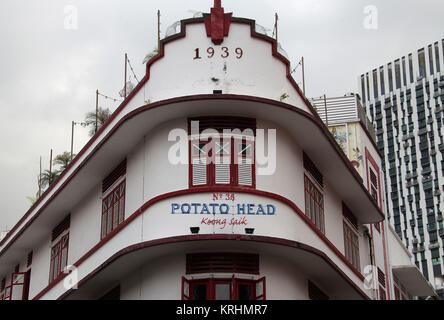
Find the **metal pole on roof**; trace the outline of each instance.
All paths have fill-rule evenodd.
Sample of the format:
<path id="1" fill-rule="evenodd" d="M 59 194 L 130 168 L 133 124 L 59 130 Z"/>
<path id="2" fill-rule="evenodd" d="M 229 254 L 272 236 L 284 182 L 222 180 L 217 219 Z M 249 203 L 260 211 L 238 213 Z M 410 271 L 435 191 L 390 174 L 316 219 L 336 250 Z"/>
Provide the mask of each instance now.
<path id="1" fill-rule="evenodd" d="M 158 19 L 158 52 L 160 52 L 160 40 L 161 38 L 160 31 L 161 19 L 160 21 L 161 13 L 159 9 L 157 13 Z"/>
<path id="2" fill-rule="evenodd" d="M 278 42 L 278 22 L 279 16 L 278 18 L 278 13 L 275 13 L 275 36 L 277 44 Z"/>
<path id="3" fill-rule="evenodd" d="M 324 96 L 324 103 L 325 113 L 326 125 L 328 128 L 328 120 L 327 105 L 327 101 L 325 93 Z"/>
<path id="4" fill-rule="evenodd" d="M 39 174 L 38 186 L 39 188 L 38 195 L 39 199 L 41 196 L 41 184 L 42 168 L 42 158 L 40 155 L 40 169 Z"/>
<path id="5" fill-rule="evenodd" d="M 302 77 L 303 89 L 304 97 L 306 93 L 305 88 L 305 72 L 304 57 L 302 57 Z"/>
<path id="6" fill-rule="evenodd" d="M 52 172 L 52 163 L 53 151 L 51 148 L 50 155 L 50 169 L 49 170 L 51 174 Z"/>
<path id="7" fill-rule="evenodd" d="M 96 109 L 95 126 L 95 133 L 97 133 L 98 129 L 98 106 L 99 92 L 100 91 L 96 90 Z"/>
<path id="8" fill-rule="evenodd" d="M 72 130 L 71 143 L 71 147 L 70 158 L 72 162 L 73 159 L 73 147 L 74 133 L 74 129 L 75 123 L 76 122 L 72 121 Z"/>
<path id="9" fill-rule="evenodd" d="M 126 99 L 127 95 L 127 84 L 126 86 L 127 78 L 127 61 L 128 61 L 127 57 L 127 53 L 125 53 L 125 68 L 124 75 L 125 79 L 124 84 L 124 100 Z"/>

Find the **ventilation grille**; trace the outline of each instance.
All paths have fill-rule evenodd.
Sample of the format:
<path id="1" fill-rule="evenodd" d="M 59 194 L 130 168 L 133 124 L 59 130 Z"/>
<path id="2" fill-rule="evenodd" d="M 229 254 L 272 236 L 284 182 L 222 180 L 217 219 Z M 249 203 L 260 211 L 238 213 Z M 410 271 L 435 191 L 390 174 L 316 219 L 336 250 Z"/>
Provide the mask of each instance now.
<path id="1" fill-rule="evenodd" d="M 27 267 L 30 267 L 32 264 L 33 253 L 32 251 L 28 254 L 27 259 Z"/>
<path id="2" fill-rule="evenodd" d="M 323 177 L 319 170 L 318 170 L 314 164 L 305 152 L 303 154 L 303 161 L 304 167 L 313 177 L 322 187 L 323 185 Z"/>
<path id="3" fill-rule="evenodd" d="M 252 254 L 224 253 L 208 253 L 204 254 L 187 254 L 186 272 L 187 274 L 208 273 L 230 273 L 259 274 L 259 256 Z"/>
<path id="4" fill-rule="evenodd" d="M 385 276 L 384 272 L 378 268 L 378 278 L 380 285 L 384 287 L 384 288 L 386 287 Z"/>
<path id="5" fill-rule="evenodd" d="M 374 172 L 372 172 L 374 171 L 370 169 L 370 179 L 372 184 L 376 187 L 378 186 L 377 179 L 377 178 Z"/>
<path id="6" fill-rule="evenodd" d="M 253 130 L 254 134 L 256 133 L 256 119 L 237 117 L 199 117 L 190 119 L 190 125 L 189 127 L 191 132 L 191 121 L 199 121 L 199 133 L 207 129 L 213 129 L 219 132 L 223 132 L 224 129 L 232 129 L 230 130 L 238 129 L 242 131 L 249 129 Z"/>
<path id="7" fill-rule="evenodd" d="M 104 192 L 112 186 L 119 178 L 120 177 L 126 174 L 127 160 L 126 162 L 126 159 L 116 167 L 103 181 L 102 186 L 102 192 Z"/>
<path id="8" fill-rule="evenodd" d="M 329 300 L 329 297 L 323 292 L 315 285 L 314 285 L 310 280 L 308 284 L 309 298 L 311 300 L 319 301 L 322 300 Z"/>
<path id="9" fill-rule="evenodd" d="M 343 215 L 357 230 L 358 228 L 358 221 L 357 219 L 344 203 L 342 204 L 343 210 Z"/>
<path id="10" fill-rule="evenodd" d="M 120 300 L 120 285 L 110 291 L 100 298 L 99 299 L 99 300 L 108 301 L 116 301 Z"/>
<path id="11" fill-rule="evenodd" d="M 56 240 L 65 230 L 69 229 L 70 225 L 70 215 L 68 215 L 62 222 L 53 229 L 52 234 L 52 241 Z"/>

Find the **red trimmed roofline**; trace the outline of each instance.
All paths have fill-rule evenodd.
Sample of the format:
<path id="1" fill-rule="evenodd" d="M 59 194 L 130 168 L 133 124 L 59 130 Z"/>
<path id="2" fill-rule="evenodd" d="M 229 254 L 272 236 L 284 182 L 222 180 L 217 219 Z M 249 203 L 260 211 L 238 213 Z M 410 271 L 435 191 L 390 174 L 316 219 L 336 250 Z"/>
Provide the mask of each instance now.
<path id="1" fill-rule="evenodd" d="M 220 240 L 232 241 L 253 242 L 277 245 L 298 249 L 311 253 L 318 256 L 328 264 L 365 300 L 370 300 L 370 297 L 349 278 L 325 253 L 311 246 L 295 241 L 273 237 L 249 235 L 228 235 L 220 234 L 218 235 L 191 235 L 172 237 L 148 241 L 127 247 L 119 251 L 90 273 L 78 283 L 79 287 L 95 276 L 111 264 L 124 256 L 142 249 L 150 248 L 162 245 L 181 243 L 190 243 L 200 241 L 222 241 Z M 71 289 L 66 292 L 57 298 L 57 300 L 64 300 L 75 290 Z"/>
<path id="2" fill-rule="evenodd" d="M 177 34 L 161 40 L 159 53 L 147 62 L 146 71 L 146 75 L 115 111 L 110 118 L 87 143 L 72 161 L 68 167 L 38 200 L 34 204 L 8 233 L 2 241 L 0 241 L 0 246 L 2 246 L 29 216 L 36 207 L 46 199 L 48 193 L 55 189 L 59 181 L 64 178 L 69 171 L 79 160 L 86 152 L 91 145 L 98 140 L 101 134 L 110 126 L 112 122 L 123 110 L 126 106 L 150 79 L 150 70 L 152 65 L 157 61 L 163 58 L 165 54 L 165 46 L 169 43 L 186 37 L 186 25 L 191 24 L 203 23 L 208 15 L 204 13 L 204 17 L 181 20 L 181 32 Z M 287 78 L 301 97 L 303 101 L 310 111 L 316 122 L 319 123 L 326 128 L 323 122 L 301 90 L 291 75 L 291 68 L 290 61 L 279 53 L 277 49 L 278 45 L 276 39 L 260 34 L 255 31 L 255 20 L 231 17 L 231 23 L 241 23 L 250 25 L 251 32 L 251 36 L 269 43 L 272 45 L 272 56 L 279 60 L 286 65 L 286 74 Z M 155 103 L 159 104 L 182 98 L 173 98 L 161 101 Z M 357 175 L 356 171 L 350 163 L 350 166 Z M 3 254 L 4 250 L 1 251 L 0 256 Z M 221 95 L 223 98 L 227 95 Z M 269 100 L 275 102 L 279 101 Z"/>
<path id="3" fill-rule="evenodd" d="M 374 204 L 382 218 L 386 218 L 383 213 L 373 199 L 365 186 L 361 177 L 330 133 L 328 129 L 319 117 L 315 117 L 300 109 L 288 104 L 274 100 L 264 98 L 238 95 L 197 95 L 193 96 L 179 97 L 156 102 L 140 107 L 125 115 L 96 146 L 63 184 L 59 186 L 57 182 L 60 181 L 60 177 L 37 202 L 16 225 L 4 240 L 0 244 L 2 245 L 10 238 L 12 233 L 19 228 L 26 218 L 30 216 L 34 208 L 46 198 L 49 192 L 58 186 L 58 189 L 29 221 L 24 225 L 22 230 L 14 236 L 13 240 L 0 252 L 0 257 L 24 231 L 40 214 L 45 208 L 71 180 L 92 157 L 115 132 L 127 121 L 141 113 L 157 108 L 180 102 L 206 100 L 229 100 L 252 101 L 276 106 L 297 113 L 306 118 L 311 120 L 322 132 L 359 184 L 367 196 Z M 63 178 L 72 167 L 95 141 L 99 135 L 111 121 L 102 127 L 98 132 L 78 154 L 68 168 L 61 174 Z"/>

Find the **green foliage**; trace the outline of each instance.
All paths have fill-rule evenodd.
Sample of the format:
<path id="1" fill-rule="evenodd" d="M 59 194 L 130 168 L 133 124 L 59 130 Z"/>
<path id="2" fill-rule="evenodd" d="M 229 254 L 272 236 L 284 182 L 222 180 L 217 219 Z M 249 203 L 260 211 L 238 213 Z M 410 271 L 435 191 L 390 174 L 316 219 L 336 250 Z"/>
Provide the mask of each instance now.
<path id="1" fill-rule="evenodd" d="M 280 97 L 280 101 L 282 102 L 288 98 L 289 98 L 289 95 L 287 93 L 283 93 Z"/>
<path id="2" fill-rule="evenodd" d="M 100 107 L 98 108 L 97 121 L 97 132 L 111 117 L 111 111 L 107 108 L 106 110 Z M 96 131 L 96 113 L 95 111 L 93 112 L 88 112 L 85 117 L 85 121 L 86 125 L 90 127 L 89 132 L 89 134 L 91 137 L 95 135 Z"/>

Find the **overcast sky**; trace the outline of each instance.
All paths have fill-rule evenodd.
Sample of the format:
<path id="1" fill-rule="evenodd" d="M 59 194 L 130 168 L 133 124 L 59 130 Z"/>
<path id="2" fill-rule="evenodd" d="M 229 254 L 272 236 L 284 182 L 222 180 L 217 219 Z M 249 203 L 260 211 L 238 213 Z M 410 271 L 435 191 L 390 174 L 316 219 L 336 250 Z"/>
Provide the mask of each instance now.
<path id="1" fill-rule="evenodd" d="M 25 197 L 36 195 L 39 158 L 43 157 L 43 169 L 48 169 L 50 148 L 57 154 L 70 150 L 71 121 L 83 121 L 86 112 L 95 110 L 95 90 L 116 98 L 123 85 L 123 71 L 124 53 L 127 52 L 137 77 L 141 79 L 144 74 L 143 58 L 157 45 L 157 9 L 162 11 L 162 36 L 167 27 L 178 20 L 192 17 L 192 11 L 209 12 L 213 0 L 31 0 L 0 0 L 0 7 L 0 134 L 0 231 L 11 228 L 31 205 Z M 349 92 L 357 92 L 357 79 L 360 74 L 444 37 L 444 0 L 223 0 L 223 7 L 235 16 L 254 19 L 272 32 L 275 12 L 279 14 L 279 40 L 295 66 L 304 55 L 306 63 L 306 78 L 307 96 L 314 97 L 325 93 L 329 96 L 339 96 Z M 363 11 L 369 4 L 378 10 L 377 30 L 363 28 L 369 14 Z M 87 129 L 76 126 L 74 151 L 78 152 L 88 140 Z M 77 12 L 78 30 L 67 30 L 64 25 L 73 12 L 68 6 L 74 6 Z M 101 98 L 100 105 L 114 110 L 119 104 Z M 295 78 L 300 82 L 300 68 Z"/>

